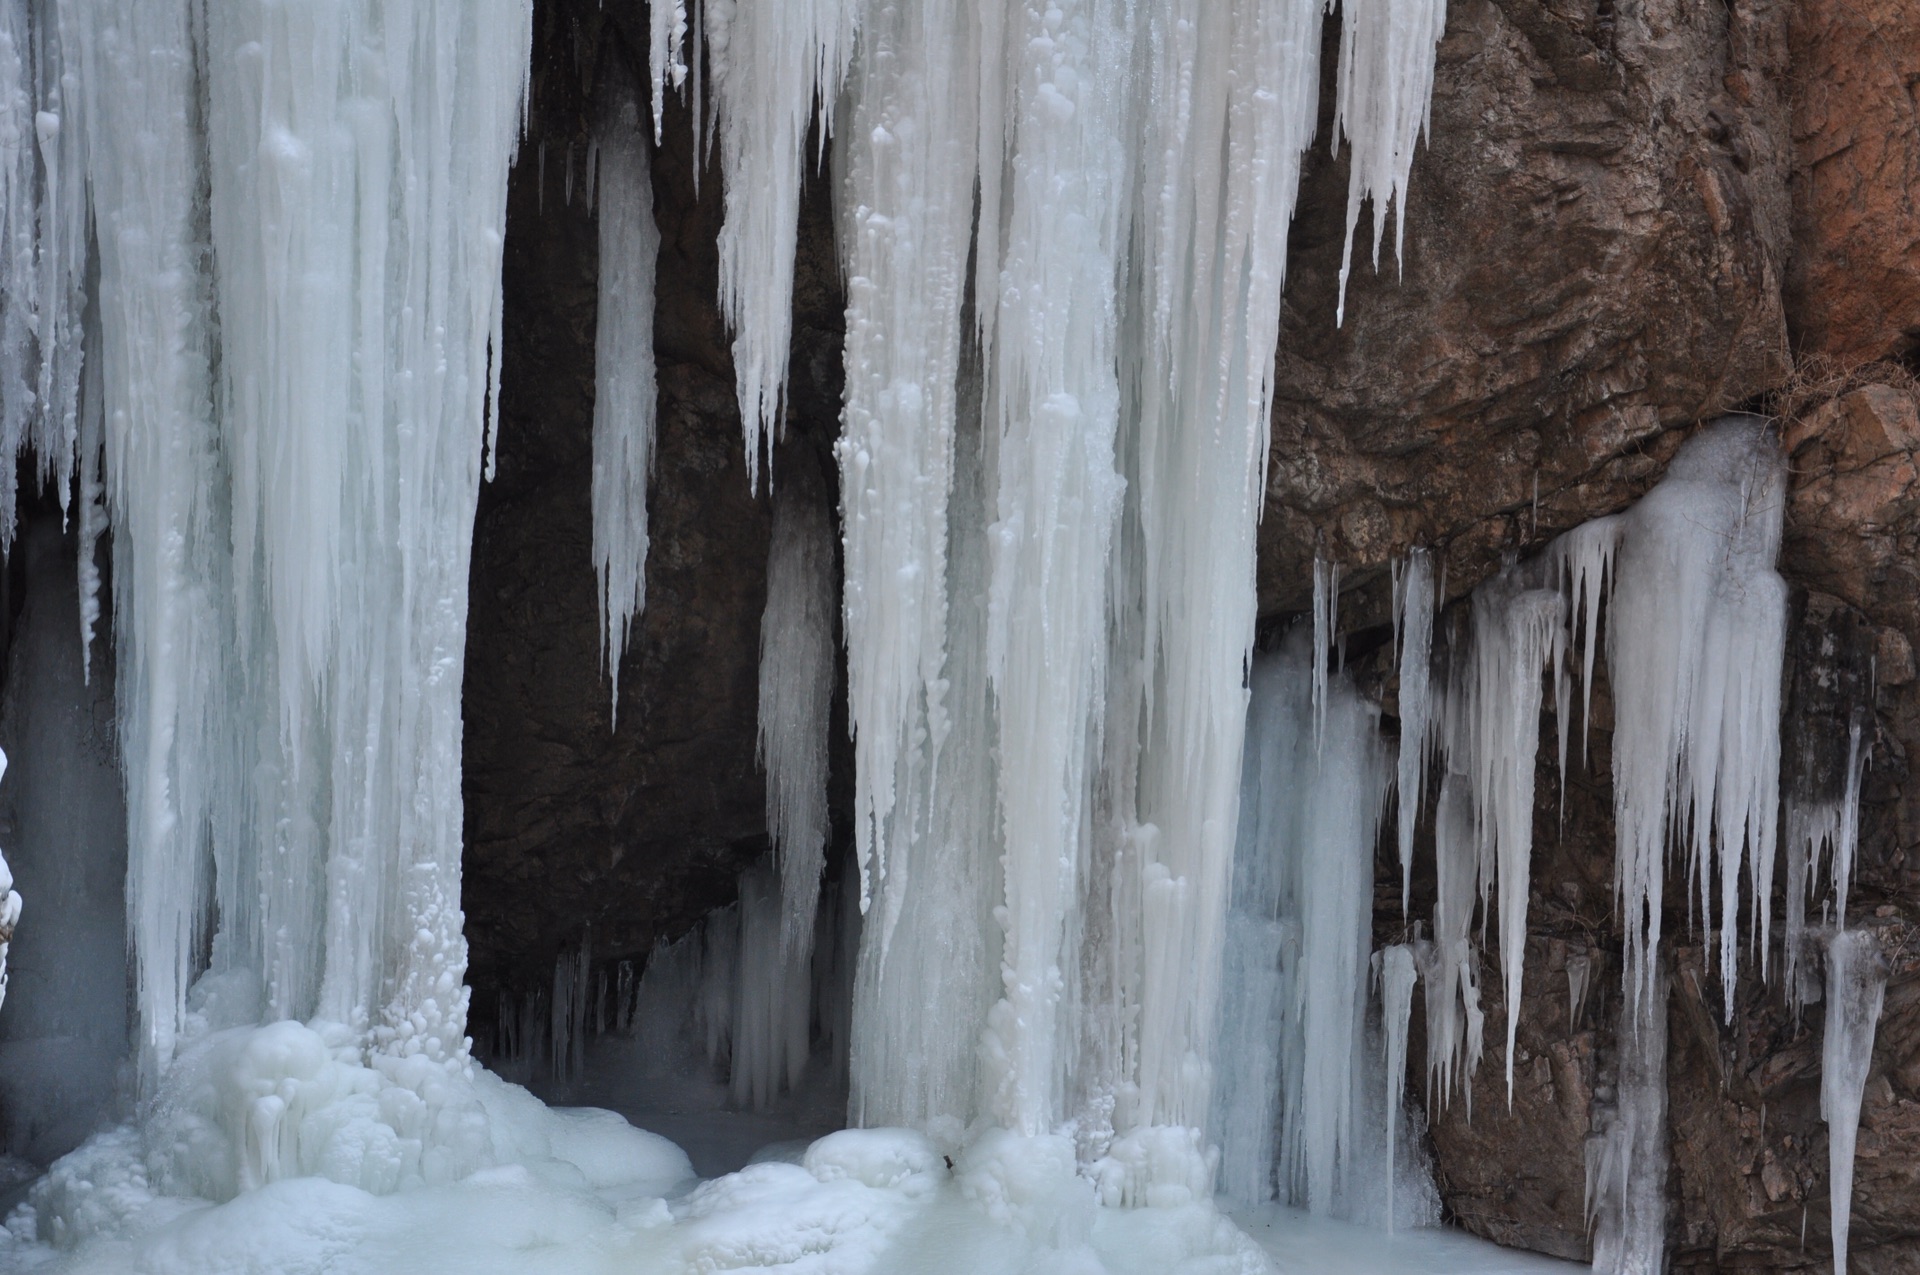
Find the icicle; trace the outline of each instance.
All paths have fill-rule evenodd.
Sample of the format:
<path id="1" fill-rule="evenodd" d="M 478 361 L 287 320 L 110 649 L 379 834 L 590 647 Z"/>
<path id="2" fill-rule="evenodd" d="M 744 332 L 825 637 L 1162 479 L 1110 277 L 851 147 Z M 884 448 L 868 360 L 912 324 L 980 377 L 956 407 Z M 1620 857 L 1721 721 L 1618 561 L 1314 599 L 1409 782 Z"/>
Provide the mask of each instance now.
<path id="1" fill-rule="evenodd" d="M 830 717 L 834 684 L 834 534 L 821 484 L 793 474 L 776 495 L 767 570 L 767 593 L 760 638 L 757 752 L 766 776 L 766 816 L 779 867 L 782 910 L 780 927 L 782 959 L 805 966 L 810 960 L 828 828 L 827 779 Z"/>
<path id="2" fill-rule="evenodd" d="M 1591 966 L 1590 956 L 1583 951 L 1568 954 L 1565 965 L 1569 987 L 1569 1034 L 1577 1031 L 1579 1021 L 1585 1002 Z"/>
<path id="3" fill-rule="evenodd" d="M 653 192 L 638 103 L 631 85 L 619 79 L 598 140 L 598 193 L 599 269 L 596 325 L 592 503 L 593 547 L 601 628 L 601 652 L 611 685 L 612 720 L 617 722 L 620 670 L 633 619 L 645 609 L 645 562 L 649 548 L 648 487 L 652 464 L 657 408 L 654 344 L 655 276 L 660 240 L 653 214 Z"/>
<path id="4" fill-rule="evenodd" d="M 718 242 L 720 307 L 735 338 L 732 351 L 750 482 L 757 491 L 763 456 L 768 466 L 786 391 L 799 202 L 808 133 L 818 113 L 822 139 L 827 135 L 854 43 L 859 0 L 703 0 L 704 32 L 724 180 L 726 211 Z"/>
<path id="5" fill-rule="evenodd" d="M 1481 891 L 1497 881 L 1499 934 L 1507 1032 L 1506 1071 L 1509 1101 L 1512 1097 L 1515 1045 L 1523 979 L 1534 810 L 1535 766 L 1545 670 L 1557 666 L 1564 641 L 1565 602 L 1558 592 L 1526 588 L 1513 568 L 1475 590 L 1473 605 L 1472 695 L 1466 707 L 1481 861 Z"/>
<path id="6" fill-rule="evenodd" d="M 1873 932 L 1841 930 L 1832 937 L 1827 948 L 1827 1005 L 1822 1058 L 1821 1115 L 1829 1130 L 1829 1176 L 1835 1273 L 1846 1272 L 1856 1143 L 1862 1097 L 1871 1066 L 1873 1041 L 1884 1002 L 1888 968 Z"/>
<path id="7" fill-rule="evenodd" d="M 669 84 L 678 91 L 684 87 L 688 70 L 684 45 L 688 27 L 687 0 L 657 0 L 649 6 L 649 61 L 651 76 L 651 99 L 655 144 L 659 144 L 662 137 L 665 91 Z"/>
<path id="8" fill-rule="evenodd" d="M 1408 1029 L 1417 971 L 1412 951 L 1406 945 L 1392 945 L 1376 955 L 1377 973 L 1381 989 L 1386 1050 L 1387 1080 L 1385 1105 L 1387 1154 L 1386 1170 L 1387 1228 L 1391 1233 L 1395 1223 L 1394 1193 L 1397 1182 L 1397 1140 L 1405 1082 Z"/>
<path id="9" fill-rule="evenodd" d="M 584 936 L 579 946 L 556 956 L 549 1010 L 550 1074 L 555 1081 L 568 1086 L 578 1079 L 583 1068 L 591 985 L 591 934 Z"/>
<path id="10" fill-rule="evenodd" d="M 1599 1131 L 1589 1137 L 1586 1149 L 1586 1214 L 1593 1234 L 1594 1270 L 1602 1275 L 1661 1275 L 1665 1269 L 1668 1156 L 1667 1101 L 1667 978 L 1654 956 L 1644 996 L 1623 996 L 1617 1040 L 1618 1070 L 1613 1108 L 1595 1112 Z"/>
<path id="11" fill-rule="evenodd" d="M 1394 207 L 1396 253 L 1404 253 L 1405 198 L 1415 147 L 1428 126 L 1436 47 L 1445 29 L 1446 0 L 1346 0 L 1342 5 L 1342 31 L 1334 145 L 1343 136 L 1349 144 L 1349 190 L 1336 322 L 1343 322 L 1345 294 L 1362 201 L 1373 202 L 1372 262 L 1377 271 L 1388 203 Z"/>
<path id="12" fill-rule="evenodd" d="M 1401 869 L 1403 914 L 1408 908 L 1414 832 L 1424 786 L 1426 754 L 1433 722 L 1430 679 L 1432 625 L 1435 603 L 1431 557 L 1425 549 L 1417 548 L 1410 554 L 1404 576 L 1404 590 L 1396 594 L 1400 636 L 1399 689 L 1401 733 L 1398 757 L 1398 846 Z"/>

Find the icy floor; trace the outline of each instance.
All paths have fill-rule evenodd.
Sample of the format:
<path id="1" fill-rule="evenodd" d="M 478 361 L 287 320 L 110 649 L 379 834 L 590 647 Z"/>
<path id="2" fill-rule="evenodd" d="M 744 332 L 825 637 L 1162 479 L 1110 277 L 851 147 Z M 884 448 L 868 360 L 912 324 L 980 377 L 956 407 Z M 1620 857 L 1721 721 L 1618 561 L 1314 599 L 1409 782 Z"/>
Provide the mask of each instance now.
<path id="1" fill-rule="evenodd" d="M 519 1161 L 483 1169 L 457 1182 L 379 1195 L 314 1176 L 277 1181 L 218 1204 L 145 1192 L 128 1178 L 114 1134 L 91 1144 L 93 1163 L 67 1183 L 68 1212 L 117 1211 L 121 1216 L 72 1250 L 0 1240 L 0 1271 L 57 1275 L 547 1275 L 679 1275 L 683 1272 L 776 1271 L 800 1275 L 1263 1275 L 1479 1275 L 1497 1272 L 1567 1273 L 1579 1268 L 1441 1230 L 1389 1235 L 1280 1208 L 1224 1214 L 1207 1204 L 1135 1209 L 1099 1208 L 1065 1141 L 993 1135 L 959 1152 L 951 1171 L 940 1148 L 919 1134 L 893 1130 L 837 1133 L 810 1145 L 766 1148 L 759 1163 L 701 1182 L 678 1147 L 599 1112 L 546 1109 L 503 1091 L 487 1104 L 525 1122 Z M 533 1125 L 544 1125 L 550 1154 L 529 1153 Z"/>

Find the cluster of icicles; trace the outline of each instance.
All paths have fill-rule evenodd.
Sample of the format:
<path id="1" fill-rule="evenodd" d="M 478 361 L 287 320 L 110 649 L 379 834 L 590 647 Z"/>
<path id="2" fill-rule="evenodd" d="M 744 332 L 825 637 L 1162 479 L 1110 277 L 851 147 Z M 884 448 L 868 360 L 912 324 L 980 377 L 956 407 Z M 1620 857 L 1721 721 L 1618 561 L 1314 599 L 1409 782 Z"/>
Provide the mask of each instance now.
<path id="1" fill-rule="evenodd" d="M 1416 554 L 1400 589 L 1402 751 L 1389 765 L 1367 707 L 1329 666 L 1337 589 L 1320 574 L 1311 646 L 1253 660 L 1255 555 L 1289 222 L 1319 103 L 1322 0 L 714 0 L 655 2 L 646 77 L 611 81 L 597 153 L 601 278 L 592 511 L 607 668 L 616 672 L 643 589 L 654 407 L 652 281 L 658 245 L 642 121 L 685 85 L 710 98 L 726 202 L 719 275 L 755 483 L 781 423 L 799 195 L 812 131 L 831 140 L 848 307 L 840 468 L 844 595 L 833 602 L 833 528 L 822 509 L 779 489 L 762 658 L 761 735 L 779 877 L 756 878 L 733 925 L 765 978 L 684 970 L 675 987 L 731 988 L 725 1033 L 749 1101 L 777 1088 L 796 1047 L 770 996 L 813 947 L 826 833 L 823 775 L 836 616 L 847 653 L 862 937 L 850 999 L 851 1120 L 860 1125 L 985 1121 L 1020 1136 L 1070 1138 L 1111 1203 L 1173 1203 L 1212 1192 L 1211 1126 L 1229 1191 L 1332 1209 L 1352 1188 L 1363 1125 L 1383 1130 L 1391 1193 L 1399 1148 L 1399 1092 L 1414 989 L 1424 983 L 1431 1071 L 1446 1093 L 1479 1058 L 1482 1024 L 1470 917 L 1494 897 L 1506 1006 L 1519 1004 L 1539 715 L 1550 672 L 1565 753 L 1576 662 L 1589 689 L 1605 610 L 1616 714 L 1617 859 L 1633 1058 L 1594 1175 L 1602 1251 L 1623 1270 L 1661 1238 L 1643 1147 L 1661 1145 L 1659 917 L 1670 831 L 1684 842 L 1730 999 L 1745 935 L 1765 960 L 1778 776 L 1783 587 L 1774 572 L 1782 471 L 1761 431 L 1736 421 L 1703 434 L 1635 512 L 1588 526 L 1478 591 L 1463 652 L 1435 677 L 1433 572 Z M 473 511 L 497 395 L 506 182 L 523 109 L 531 28 L 528 0 L 329 0 L 294 6 L 184 0 L 0 0 L 0 455 L 34 454 L 80 524 L 83 644 L 99 613 L 96 541 L 110 527 L 141 1088 L 157 1090 L 182 1039 L 214 1022 L 278 1021 L 258 1060 L 311 1056 L 314 1073 L 415 1095 L 388 1130 L 405 1174 L 453 1173 L 429 1136 L 466 1066 L 459 717 Z M 1440 0 L 1349 0 L 1341 6 L 1335 141 L 1349 151 L 1348 252 L 1370 199 L 1375 261 L 1426 120 Z M 1396 785 L 1403 878 L 1431 764 L 1440 888 L 1430 939 L 1369 953 L 1371 832 Z M 1851 1130 L 1880 991 L 1869 939 L 1841 934 L 1832 943 L 1827 1118 Z M 1788 852 L 1802 890 L 1824 842 L 1844 899 L 1858 786 L 1843 807 L 1798 812 Z M 578 956 L 549 1029 L 571 1057 L 584 1028 Z M 1386 1073 L 1357 1068 L 1376 968 Z M 255 1104 L 260 1146 L 292 1117 Z"/>

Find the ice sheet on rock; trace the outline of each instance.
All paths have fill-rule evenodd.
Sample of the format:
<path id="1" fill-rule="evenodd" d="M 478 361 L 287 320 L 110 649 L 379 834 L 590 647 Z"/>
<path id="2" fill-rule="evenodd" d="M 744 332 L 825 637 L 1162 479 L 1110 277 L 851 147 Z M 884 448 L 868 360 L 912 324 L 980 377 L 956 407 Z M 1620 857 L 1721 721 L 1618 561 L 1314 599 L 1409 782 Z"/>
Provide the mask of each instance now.
<path id="1" fill-rule="evenodd" d="M 1871 1066 L 1874 1037 L 1884 1003 L 1888 969 L 1877 938 L 1871 931 L 1843 930 L 1833 935 L 1827 946 L 1826 1024 L 1823 1035 L 1820 1106 L 1829 1134 L 1829 1180 L 1834 1272 L 1846 1271 L 1856 1145 L 1863 1092 Z"/>
<path id="2" fill-rule="evenodd" d="M 862 5 L 856 0 L 702 0 L 705 48 L 727 209 L 718 240 L 720 305 L 734 339 L 732 350 L 749 477 L 756 490 L 763 461 L 769 466 L 786 393 L 799 202 L 804 166 L 818 159 L 806 145 L 818 119 L 821 154 L 852 51 Z"/>
<path id="3" fill-rule="evenodd" d="M 634 619 L 645 607 L 645 567 L 649 547 L 648 500 L 658 410 L 654 346 L 655 279 L 660 238 L 653 214 L 653 190 L 639 104 L 630 81 L 616 75 L 609 104 L 597 137 L 598 292 L 596 316 L 592 491 L 593 548 L 601 631 L 601 654 L 611 683 L 612 717 L 617 723 L 620 669 Z M 656 19 L 673 8 L 662 3 L 653 9 Z"/>
<path id="4" fill-rule="evenodd" d="M 781 899 L 781 947 L 786 959 L 803 968 L 809 964 L 829 827 L 827 793 L 830 721 L 835 683 L 835 609 L 834 534 L 824 485 L 809 472 L 788 474 L 776 494 L 767 569 L 767 593 L 760 632 L 757 753 L 766 777 L 767 826 L 777 855 Z"/>
<path id="5" fill-rule="evenodd" d="M 1586 1143 L 1586 1213 L 1593 1243 L 1593 1269 L 1603 1275 L 1662 1275 L 1666 1267 L 1666 1224 L 1668 1161 L 1667 1094 L 1667 977 L 1657 958 L 1648 976 L 1653 980 L 1642 995 L 1623 994 L 1616 1043 L 1615 1102 L 1594 1112 L 1595 1131 Z"/>
<path id="6" fill-rule="evenodd" d="M 1232 1198 L 1256 1204 L 1278 1196 L 1321 1215 L 1354 1212 L 1374 1184 L 1363 1179 L 1376 1172 L 1391 1202 L 1400 1087 L 1385 1107 L 1366 1087 L 1388 1092 L 1390 1065 L 1367 1044 L 1372 908 L 1372 860 L 1390 775 L 1374 709 L 1361 701 L 1343 675 L 1333 678 L 1316 711 L 1314 654 L 1299 632 L 1283 654 L 1255 660 L 1220 1036 L 1212 1132 L 1221 1147 L 1221 1188 Z M 1412 993 L 1412 954 L 1402 947 L 1391 960 L 1388 1024 L 1381 1045 L 1389 1045 Z M 1379 1112 L 1378 1124 L 1363 1124 L 1368 1109 Z M 1315 726 L 1320 710 L 1326 715 L 1323 736 Z"/>

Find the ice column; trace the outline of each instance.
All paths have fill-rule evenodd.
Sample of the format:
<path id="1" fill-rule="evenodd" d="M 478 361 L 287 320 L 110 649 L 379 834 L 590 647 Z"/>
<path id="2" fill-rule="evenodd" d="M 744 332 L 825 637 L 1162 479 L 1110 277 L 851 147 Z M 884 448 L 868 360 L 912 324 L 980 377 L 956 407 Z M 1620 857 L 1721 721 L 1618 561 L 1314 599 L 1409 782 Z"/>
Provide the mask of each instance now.
<path id="1" fill-rule="evenodd" d="M 778 858 L 783 909 L 779 925 L 783 958 L 804 967 L 810 959 L 828 829 L 827 786 L 829 727 L 834 679 L 834 535 L 821 482 L 801 472 L 789 475 L 776 494 L 760 642 L 757 752 L 765 772 L 768 826 Z"/>
<path id="2" fill-rule="evenodd" d="M 1128 409 L 1118 457 L 1129 490 L 1120 578 L 1110 605 L 1115 635 L 1106 729 L 1121 736 L 1104 780 L 1116 800 L 1126 853 L 1115 862 L 1115 907 L 1136 917 L 1120 968 L 1121 1006 L 1136 1005 L 1134 1097 L 1119 1111 L 1119 1125 L 1201 1126 L 1206 1121 L 1247 709 L 1246 675 L 1255 618 L 1255 538 L 1262 507 L 1287 239 L 1302 162 L 1317 120 L 1322 7 L 1311 0 L 1266 0 L 1238 6 L 1162 0 L 1141 7 L 1136 22 L 1133 203 L 1135 241 L 1122 330 Z"/>
<path id="3" fill-rule="evenodd" d="M 1006 219 L 988 368 L 985 417 L 997 460 L 994 522 L 989 530 L 988 674 L 998 709 L 1001 823 L 1005 844 L 1007 918 L 1002 999 L 989 1016 L 987 1049 L 993 1113 L 1006 1128 L 1028 1135 L 1049 1133 L 1062 1118 L 1073 1051 L 1081 873 L 1085 872 L 1087 803 L 1099 744 L 1105 675 L 1108 558 L 1122 485 L 1114 466 L 1119 407 L 1115 296 L 1125 239 L 1120 204 L 1126 185 L 1123 114 L 1131 49 L 1121 3 L 1081 0 L 1061 7 L 1015 7 L 1008 24 Z M 1169 876 L 1164 890 L 1199 887 Z"/>
<path id="4" fill-rule="evenodd" d="M 1884 1003 L 1888 969 L 1873 932 L 1843 930 L 1833 936 L 1827 950 L 1826 1024 L 1823 1038 L 1821 1114 L 1829 1129 L 1829 1176 L 1835 1273 L 1846 1271 L 1856 1143 L 1863 1092 L 1869 1074 L 1875 1031 Z"/>
<path id="5" fill-rule="evenodd" d="M 610 108 L 598 134 L 596 194 L 599 246 L 598 297 L 596 321 L 592 501 L 593 547 L 601 625 L 602 653 L 611 683 L 613 713 L 617 719 L 620 668 L 632 621 L 645 606 L 645 564 L 649 544 L 647 503 L 657 412 L 657 389 L 654 350 L 655 276 L 660 240 L 653 213 L 653 193 L 639 107 L 631 85 L 618 78 Z M 655 6 L 655 15 L 672 10 L 663 4 Z"/>
<path id="6" fill-rule="evenodd" d="M 790 343 L 792 291 L 800 193 L 809 132 L 819 114 L 822 149 L 853 46 L 861 0 L 704 0 L 704 27 L 727 207 L 718 243 L 720 304 L 734 336 L 733 357 L 749 474 L 757 486 L 763 454 L 768 464 L 785 393 Z"/>

